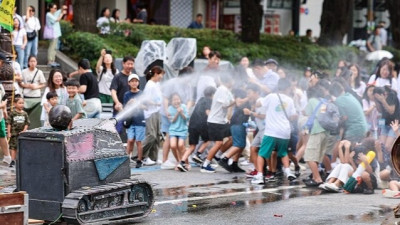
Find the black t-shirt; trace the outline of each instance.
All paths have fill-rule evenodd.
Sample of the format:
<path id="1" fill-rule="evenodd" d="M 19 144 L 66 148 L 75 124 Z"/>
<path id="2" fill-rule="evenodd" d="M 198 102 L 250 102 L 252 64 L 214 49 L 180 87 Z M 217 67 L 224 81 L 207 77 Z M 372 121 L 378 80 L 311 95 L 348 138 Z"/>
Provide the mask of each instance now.
<path id="1" fill-rule="evenodd" d="M 208 115 L 206 114 L 206 110 L 210 110 L 212 102 L 212 99 L 205 97 L 201 97 L 203 98 L 200 98 L 193 111 L 189 121 L 189 126 L 202 129 L 202 128 L 206 129 Z"/>
<path id="2" fill-rule="evenodd" d="M 126 92 L 130 90 L 129 84 L 128 83 L 128 79 L 129 75 L 126 75 L 121 72 L 120 71 L 113 79 L 110 88 L 110 90 L 115 90 L 117 94 L 118 99 L 121 104 L 123 103 L 124 95 Z"/>
<path id="3" fill-rule="evenodd" d="M 82 74 L 80 77 L 80 85 L 85 85 L 87 86 L 86 91 L 84 94 L 85 99 L 98 98 L 99 98 L 99 91 L 98 82 L 95 76 L 90 72 L 89 72 Z"/>
<path id="4" fill-rule="evenodd" d="M 400 114 L 399 101 L 397 97 L 397 93 L 394 91 L 390 91 L 387 96 L 386 101 L 387 102 L 389 106 L 395 106 L 395 110 L 393 114 L 391 115 L 385 110 L 381 103 L 377 103 L 380 104 L 381 104 L 382 112 L 382 118 L 385 119 L 385 125 L 390 126 L 390 124 L 391 122 L 396 120 L 396 119 L 400 120 Z"/>
<path id="5" fill-rule="evenodd" d="M 233 114 L 231 118 L 231 125 L 240 125 L 248 121 L 249 117 L 249 116 L 244 114 L 243 109 L 246 108 L 250 109 L 251 107 L 251 105 L 247 102 L 239 106 L 235 106 L 233 110 Z M 247 94 L 246 93 L 244 90 L 240 89 L 235 89 L 232 91 L 235 97 L 235 99 L 238 98 L 245 98 Z"/>

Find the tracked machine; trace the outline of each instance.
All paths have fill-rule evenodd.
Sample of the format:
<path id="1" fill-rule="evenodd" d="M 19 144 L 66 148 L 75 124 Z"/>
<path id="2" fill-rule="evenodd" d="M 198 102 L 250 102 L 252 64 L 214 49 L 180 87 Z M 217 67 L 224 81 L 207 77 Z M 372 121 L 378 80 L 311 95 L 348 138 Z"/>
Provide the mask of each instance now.
<path id="1" fill-rule="evenodd" d="M 143 219 L 151 212 L 154 202 L 154 195 L 151 185 L 144 181 L 131 179 L 129 160 L 122 142 L 115 128 L 116 120 L 84 119 L 75 121 L 72 129 L 66 129 L 69 123 L 68 110 L 65 106 L 55 106 L 51 111 L 49 116 L 52 127 L 37 128 L 20 134 L 18 142 L 17 183 L 17 191 L 26 191 L 29 195 L 29 217 L 49 221 L 65 221 L 69 224 L 117 224 L 134 222 Z"/>

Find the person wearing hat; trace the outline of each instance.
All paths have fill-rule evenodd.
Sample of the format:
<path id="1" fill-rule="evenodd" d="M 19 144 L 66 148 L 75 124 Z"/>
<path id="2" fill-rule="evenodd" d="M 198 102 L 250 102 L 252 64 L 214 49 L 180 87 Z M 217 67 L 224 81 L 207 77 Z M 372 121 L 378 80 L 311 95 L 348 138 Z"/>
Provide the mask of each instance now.
<path id="1" fill-rule="evenodd" d="M 277 72 L 278 68 L 279 65 L 277 61 L 273 59 L 268 59 L 265 63 L 265 64 L 267 67 L 269 69 L 275 72 Z"/>
<path id="2" fill-rule="evenodd" d="M 276 90 L 279 78 L 279 75 L 271 69 L 269 68 L 273 68 L 273 65 L 268 65 L 270 64 L 274 64 L 274 63 L 270 61 L 266 61 L 269 63 L 267 65 L 263 60 L 259 59 L 256 59 L 253 63 L 252 67 L 254 75 L 256 76 L 256 79 L 250 79 L 250 83 L 251 82 L 259 86 L 263 93 L 262 95 L 264 96 Z M 276 64 L 277 66 L 277 62 L 274 60 Z"/>
<path id="3" fill-rule="evenodd" d="M 78 64 L 78 71 L 80 75 L 79 83 L 80 81 L 79 93 L 84 95 L 85 100 L 84 109 L 87 115 L 87 118 L 100 118 L 100 114 L 102 110 L 101 102 L 99 96 L 99 90 L 97 78 L 93 74 L 90 67 L 90 63 L 88 59 L 81 59 Z"/>
<path id="4" fill-rule="evenodd" d="M 146 127 L 143 109 L 139 105 L 135 105 L 135 109 L 132 113 L 129 118 L 126 119 L 124 124 L 126 128 L 127 138 L 127 154 L 130 155 L 133 151 L 134 145 L 136 142 L 138 155 L 137 156 L 136 168 L 140 168 L 142 166 L 143 152 L 142 142 L 145 137 L 145 129 Z M 138 74 L 131 74 L 128 78 L 128 82 L 130 89 L 129 91 L 125 92 L 123 100 L 123 104 L 124 108 L 129 107 L 135 104 L 135 102 L 139 102 L 138 99 L 142 92 L 139 88 L 140 80 Z"/>

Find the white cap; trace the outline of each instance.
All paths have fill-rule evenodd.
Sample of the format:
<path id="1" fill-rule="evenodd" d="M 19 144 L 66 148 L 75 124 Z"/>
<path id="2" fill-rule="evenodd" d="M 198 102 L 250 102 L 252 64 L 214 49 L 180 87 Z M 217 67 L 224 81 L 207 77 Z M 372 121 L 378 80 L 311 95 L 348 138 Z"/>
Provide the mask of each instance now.
<path id="1" fill-rule="evenodd" d="M 135 79 L 134 78 L 138 80 L 139 81 L 140 81 L 139 76 L 136 74 L 133 74 L 129 75 L 128 79 L 128 83 L 131 79 Z"/>

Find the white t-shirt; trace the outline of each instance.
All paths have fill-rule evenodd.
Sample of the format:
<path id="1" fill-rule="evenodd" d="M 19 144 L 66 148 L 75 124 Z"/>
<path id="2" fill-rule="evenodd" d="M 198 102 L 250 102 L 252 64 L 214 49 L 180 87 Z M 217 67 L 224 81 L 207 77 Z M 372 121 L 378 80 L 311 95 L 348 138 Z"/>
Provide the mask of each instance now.
<path id="1" fill-rule="evenodd" d="M 266 111 L 266 109 L 264 105 L 263 105 L 265 97 L 261 97 L 256 100 L 256 105 L 255 112 L 258 114 L 264 114 Z M 264 132 L 265 126 L 265 119 L 261 119 L 257 117 L 255 117 L 255 122 L 259 131 L 260 132 Z M 261 105 L 258 107 L 256 106 Z"/>
<path id="2" fill-rule="evenodd" d="M 58 104 L 61 105 L 66 105 L 66 102 L 68 98 L 68 95 L 66 87 L 61 88 L 55 89 L 56 92 L 58 97 Z M 48 116 L 46 111 L 43 105 L 44 103 L 48 103 L 46 96 L 49 91 L 50 91 L 49 87 L 46 87 L 43 94 L 41 102 L 42 108 L 40 119 L 42 121 L 46 121 L 46 120 Z"/>
<path id="3" fill-rule="evenodd" d="M 353 88 L 354 91 L 361 97 L 363 97 L 364 91 L 365 93 L 366 85 L 363 81 L 360 81 L 360 86 L 357 88 Z"/>
<path id="4" fill-rule="evenodd" d="M 200 76 L 197 84 L 196 97 L 196 104 L 200 98 L 204 97 L 204 91 L 206 88 L 211 86 L 217 88 L 217 86 L 214 77 L 207 75 L 203 75 L 205 76 Z"/>
<path id="5" fill-rule="evenodd" d="M 41 25 L 39 19 L 36 17 L 31 17 L 25 22 L 25 26 L 26 32 L 40 31 L 39 30 L 41 29 Z M 26 18 L 26 16 L 23 16 L 24 21 Z"/>
<path id="6" fill-rule="evenodd" d="M 233 94 L 232 94 L 228 88 L 223 85 L 222 85 L 217 88 L 213 98 L 212 103 L 208 117 L 207 122 L 211 123 L 222 124 L 226 124 L 228 121 L 227 116 L 228 106 L 232 104 L 234 100 Z"/>
<path id="7" fill-rule="evenodd" d="M 26 32 L 24 28 L 22 28 L 18 31 L 16 30 L 12 31 L 13 39 L 13 45 L 18 46 L 22 46 L 23 44 L 24 36 L 26 36 Z"/>
<path id="8" fill-rule="evenodd" d="M 265 99 L 263 104 L 266 110 L 265 113 L 266 117 L 265 122 L 265 128 L 264 135 L 277 138 L 286 139 L 290 139 L 290 135 L 291 131 L 290 123 L 285 114 L 282 108 L 282 105 L 276 93 L 268 94 Z M 296 113 L 293 101 L 291 98 L 283 94 L 278 94 L 281 98 L 283 105 L 288 117 L 295 115 Z"/>
<path id="9" fill-rule="evenodd" d="M 380 78 L 380 77 L 375 80 L 376 76 L 374 73 L 370 78 L 368 82 L 369 85 L 373 84 L 374 85 L 377 87 L 382 87 L 388 85 L 389 87 L 390 83 L 389 79 Z M 392 78 L 391 88 L 397 92 L 398 88 L 397 80 L 394 78 Z"/>
<path id="10" fill-rule="evenodd" d="M 46 83 L 46 80 L 42 71 L 36 68 L 32 71 L 28 68 L 27 68 L 22 71 L 22 82 L 25 84 L 37 84 L 37 85 Z M 26 88 L 24 88 L 23 91 L 23 95 L 26 97 L 35 97 L 39 98 L 41 97 L 41 93 L 40 89 L 36 89 L 34 90 Z"/>
<path id="11" fill-rule="evenodd" d="M 110 20 L 106 17 L 100 17 L 96 22 L 96 27 L 100 29 L 100 33 L 103 34 L 108 34 L 110 31 L 110 25 L 109 27 Z"/>
<path id="12" fill-rule="evenodd" d="M 119 72 L 117 68 L 116 71 L 115 75 L 113 73 L 112 75 L 112 70 L 108 68 L 106 72 L 102 74 L 103 68 L 101 65 L 98 71 L 97 71 L 99 82 L 98 84 L 99 88 L 99 93 L 106 95 L 111 95 L 110 87 L 113 79 L 116 74 L 120 73 Z"/>
<path id="13" fill-rule="evenodd" d="M 162 101 L 162 95 L 161 88 L 159 82 L 155 82 L 151 80 L 149 80 L 146 84 L 143 94 L 144 98 L 152 103 L 151 105 L 147 105 L 147 110 L 144 110 L 144 115 L 145 119 L 149 118 L 153 113 L 155 113 L 159 112 L 161 107 Z"/>

